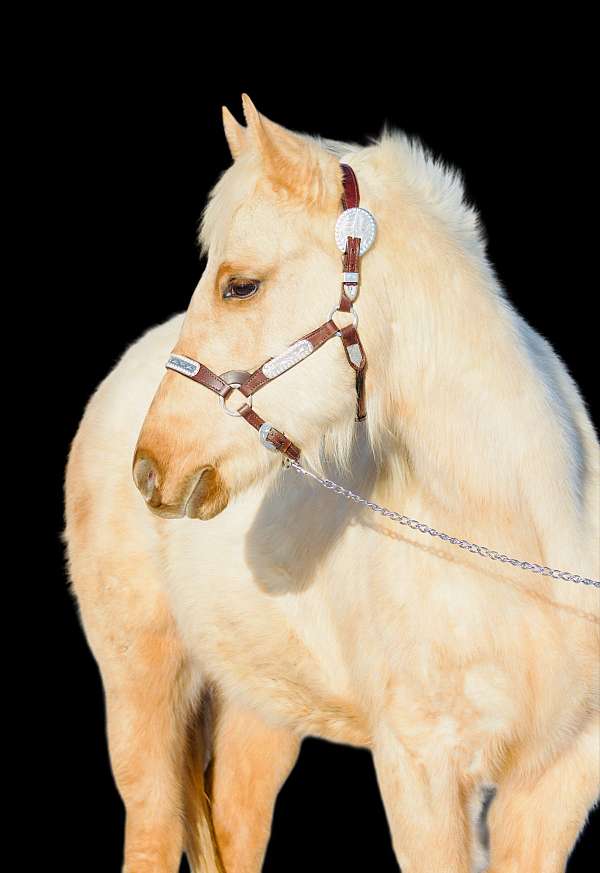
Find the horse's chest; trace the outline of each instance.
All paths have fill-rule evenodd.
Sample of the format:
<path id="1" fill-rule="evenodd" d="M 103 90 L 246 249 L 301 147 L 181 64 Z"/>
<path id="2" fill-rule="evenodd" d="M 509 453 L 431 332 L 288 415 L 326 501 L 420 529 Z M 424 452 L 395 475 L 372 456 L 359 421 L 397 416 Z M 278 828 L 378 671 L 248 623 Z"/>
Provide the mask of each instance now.
<path id="1" fill-rule="evenodd" d="M 316 734 L 333 740 L 360 745 L 368 745 L 366 722 L 358 702 L 360 695 L 353 676 L 350 648 L 326 601 L 314 591 L 306 591 L 300 596 L 290 593 L 274 598 L 248 584 L 228 583 L 222 579 L 220 584 L 200 584 L 192 599 L 180 589 L 173 597 L 177 620 L 187 646 L 203 669 L 228 693 L 240 698 L 272 719 L 304 734 Z"/>

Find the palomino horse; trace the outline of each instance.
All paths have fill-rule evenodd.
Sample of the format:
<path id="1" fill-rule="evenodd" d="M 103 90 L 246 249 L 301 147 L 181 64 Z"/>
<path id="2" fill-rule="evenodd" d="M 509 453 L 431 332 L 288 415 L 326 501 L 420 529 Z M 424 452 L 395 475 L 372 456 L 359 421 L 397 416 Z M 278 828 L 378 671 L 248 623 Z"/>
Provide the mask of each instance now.
<path id="1" fill-rule="evenodd" d="M 106 695 L 108 739 L 114 776 L 127 809 L 124 869 L 130 873 L 175 873 L 184 850 L 195 873 L 257 873 L 261 868 L 277 793 L 294 764 L 302 737 L 312 735 L 371 749 L 396 853 L 403 873 L 560 872 L 599 792 L 598 589 L 496 563 L 343 499 L 287 467 L 240 417 L 224 415 L 211 391 L 165 366 L 169 353 L 202 363 L 215 375 L 237 370 L 223 394 L 232 413 L 249 401 L 243 390 L 229 387 L 324 322 L 339 300 L 340 254 L 333 236 L 343 192 L 343 163 L 353 168 L 362 203 L 377 220 L 376 238 L 364 258 L 356 309 L 366 368 L 366 420 L 356 422 L 355 375 L 343 344 L 336 337 L 264 387 L 252 407 L 302 449 L 302 465 L 428 524 L 524 560 L 598 577 L 599 442 L 578 388 L 551 346 L 520 317 L 505 295 L 486 256 L 484 235 L 456 172 L 436 162 L 419 143 L 389 129 L 365 148 L 293 132 L 265 118 L 243 94 L 245 128 L 224 109 L 224 128 L 234 161 L 215 186 L 204 214 L 199 238 L 208 260 L 187 312 L 150 331 L 131 347 L 93 395 L 72 446 L 66 476 L 66 530 L 70 574 L 85 633 L 100 669 Z M 339 311 L 334 320 L 341 334 L 349 316 Z"/>

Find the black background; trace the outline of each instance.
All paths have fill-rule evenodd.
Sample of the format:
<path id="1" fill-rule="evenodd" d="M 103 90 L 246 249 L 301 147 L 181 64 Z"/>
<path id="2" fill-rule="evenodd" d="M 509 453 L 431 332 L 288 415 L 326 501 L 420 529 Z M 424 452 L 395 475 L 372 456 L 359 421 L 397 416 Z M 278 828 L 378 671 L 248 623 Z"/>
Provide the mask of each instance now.
<path id="1" fill-rule="evenodd" d="M 66 454 L 87 398 L 126 347 L 147 328 L 186 308 L 202 269 L 195 242 L 196 224 L 209 190 L 230 160 L 221 124 L 222 103 L 243 121 L 240 94 L 246 90 L 261 113 L 292 129 L 358 142 L 379 134 L 385 121 L 421 138 L 434 152 L 463 170 L 468 197 L 480 211 L 487 232 L 489 256 L 516 307 L 556 348 L 592 407 L 595 326 L 589 314 L 591 280 L 582 239 L 581 216 L 587 193 L 588 119 L 591 90 L 582 58 L 566 69 L 549 55 L 517 58 L 509 45 L 510 72 L 500 56 L 484 70 L 481 58 L 435 66 L 424 53 L 410 65 L 403 53 L 385 68 L 375 58 L 368 74 L 344 75 L 341 65 L 315 68 L 313 81 L 303 67 L 316 67 L 311 45 L 257 73 L 255 57 L 265 46 L 255 40 L 207 55 L 208 32 L 182 65 L 163 49 L 171 41 L 155 36 L 148 45 L 135 29 L 122 39 L 116 27 L 92 46 L 86 40 L 59 49 L 37 83 L 36 126 L 43 141 L 36 167 L 44 181 L 44 197 L 29 214 L 30 239 L 51 238 L 41 283 L 54 279 L 54 293 L 42 295 L 53 348 L 69 349 L 70 360 L 86 362 L 84 368 L 63 368 L 59 390 L 52 390 L 52 439 L 56 439 L 52 486 L 54 521 L 47 528 L 53 573 L 39 594 L 44 626 L 52 640 L 39 667 L 39 709 L 43 712 L 43 768 L 48 768 L 43 818 L 49 830 L 43 856 L 58 861 L 61 870 L 119 871 L 124 813 L 111 776 L 107 754 L 101 682 L 65 587 L 62 548 L 58 538 L 62 525 L 62 478 Z M 304 870 L 311 873 L 397 870 L 369 753 L 307 739 L 297 767 L 279 796 L 265 872 Z M 583 859 L 592 846 L 598 826 L 593 818 L 570 859 L 569 873 L 586 869 Z"/>

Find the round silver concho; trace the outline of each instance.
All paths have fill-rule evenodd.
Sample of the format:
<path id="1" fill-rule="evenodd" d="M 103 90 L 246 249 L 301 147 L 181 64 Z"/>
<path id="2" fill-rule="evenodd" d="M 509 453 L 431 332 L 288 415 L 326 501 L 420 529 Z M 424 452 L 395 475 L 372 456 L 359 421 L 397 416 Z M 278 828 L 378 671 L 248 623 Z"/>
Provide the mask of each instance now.
<path id="1" fill-rule="evenodd" d="M 375 237 L 377 224 L 373 215 L 367 210 L 361 207 L 355 207 L 343 211 L 337 219 L 335 227 L 335 239 L 338 248 L 341 252 L 345 252 L 347 237 L 361 237 L 360 252 L 361 257 L 371 246 Z"/>

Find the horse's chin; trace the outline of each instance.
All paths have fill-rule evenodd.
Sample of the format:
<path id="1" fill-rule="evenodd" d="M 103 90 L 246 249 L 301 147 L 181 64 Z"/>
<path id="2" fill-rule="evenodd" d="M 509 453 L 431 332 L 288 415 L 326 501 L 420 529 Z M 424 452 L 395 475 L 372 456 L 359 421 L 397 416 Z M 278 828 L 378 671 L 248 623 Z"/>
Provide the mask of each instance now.
<path id="1" fill-rule="evenodd" d="M 186 508 L 185 517 L 206 521 L 207 521 L 219 515 L 226 507 L 230 501 L 226 500 L 218 505 L 212 505 L 202 506 L 195 510 L 190 511 L 190 510 Z"/>

